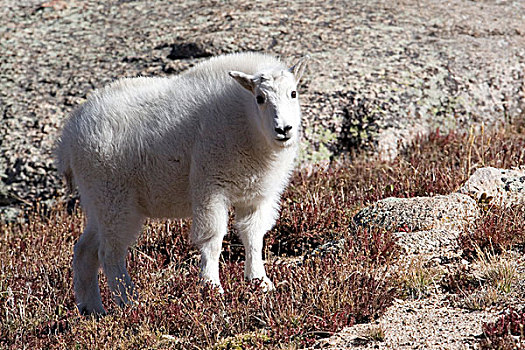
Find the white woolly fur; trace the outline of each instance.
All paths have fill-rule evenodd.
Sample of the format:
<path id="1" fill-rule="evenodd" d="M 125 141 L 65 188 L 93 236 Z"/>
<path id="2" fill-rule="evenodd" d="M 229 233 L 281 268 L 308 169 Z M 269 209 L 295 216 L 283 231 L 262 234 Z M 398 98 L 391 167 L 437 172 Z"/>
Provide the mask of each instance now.
<path id="1" fill-rule="evenodd" d="M 104 314 L 98 283 L 98 270 L 101 266 L 118 305 L 130 304 L 137 295 L 126 268 L 125 259 L 128 247 L 135 241 L 141 230 L 145 218 L 181 218 L 192 217 L 191 240 L 201 251 L 201 279 L 220 287 L 219 262 L 222 240 L 227 231 L 228 211 L 233 207 L 239 232 L 246 251 L 245 279 L 260 279 L 263 289 L 272 289 L 273 285 L 266 275 L 262 258 L 263 235 L 273 226 L 278 215 L 280 196 L 289 181 L 299 140 L 301 114 L 296 86 L 305 66 L 303 59 L 290 69 L 273 56 L 256 53 L 239 53 L 212 58 L 177 76 L 166 78 L 130 78 L 119 80 L 96 92 L 74 112 L 66 123 L 57 146 L 57 168 L 70 185 L 76 184 L 87 219 L 85 230 L 75 246 L 73 262 L 75 297 L 81 314 Z"/>

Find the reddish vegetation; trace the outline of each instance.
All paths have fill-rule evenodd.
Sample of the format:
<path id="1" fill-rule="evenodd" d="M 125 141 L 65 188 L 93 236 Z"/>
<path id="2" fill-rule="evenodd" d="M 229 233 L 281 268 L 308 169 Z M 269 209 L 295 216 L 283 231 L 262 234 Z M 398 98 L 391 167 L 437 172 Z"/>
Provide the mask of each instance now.
<path id="1" fill-rule="evenodd" d="M 504 350 L 521 349 L 525 343 L 525 308 L 519 311 L 510 308 L 497 321 L 483 324 L 483 332 L 485 337 L 480 344 L 482 349 L 499 349 Z"/>
<path id="2" fill-rule="evenodd" d="M 60 344 L 78 344 L 82 347 L 97 348 L 109 343 L 124 345 L 129 337 L 130 347 L 142 347 L 156 345 L 165 334 L 177 339 L 170 347 L 183 348 L 209 346 L 226 337 L 258 331 L 249 341 L 255 348 L 269 342 L 273 344 L 311 344 L 315 339 L 329 335 L 347 325 L 374 319 L 389 305 L 395 293 L 393 281 L 384 277 L 385 263 L 391 259 L 394 250 L 385 251 L 385 242 L 392 240 L 387 233 L 372 233 L 362 230 L 351 236 L 343 250 L 295 263 L 274 259 L 268 265 L 269 276 L 277 283 L 277 291 L 265 294 L 254 285 L 243 281 L 242 263 L 224 260 L 221 271 L 225 290 L 223 295 L 199 285 L 195 251 L 186 247 L 188 227 L 187 222 L 150 223 L 135 248 L 130 251 L 128 263 L 131 275 L 136 276 L 141 298 L 138 305 L 122 310 L 112 307 L 109 316 L 96 322 L 80 318 L 76 313 L 71 288 L 70 262 L 72 245 L 81 228 L 82 217 L 79 213 L 69 217 L 64 210 L 58 210 L 45 217 L 35 213 L 29 217 L 30 224 L 5 227 L 1 251 L 3 261 L 10 261 L 2 267 L 4 285 L 0 299 L 7 306 L 2 324 L 0 341 L 2 345 L 20 347 L 24 344 L 37 348 L 45 348 Z M 112 305 L 106 288 L 103 293 L 106 305 Z M 9 253 L 6 238 L 14 249 Z"/>
<path id="3" fill-rule="evenodd" d="M 264 294 L 254 285 L 243 281 L 242 249 L 233 233 L 226 237 L 221 272 L 225 293 L 221 295 L 198 284 L 198 253 L 187 245 L 188 221 L 148 222 L 138 243 L 129 252 L 128 265 L 141 293 L 138 305 L 121 310 L 112 305 L 107 289 L 102 290 L 105 305 L 109 307 L 110 315 L 100 320 L 82 319 L 76 312 L 71 285 L 72 278 L 70 266 L 73 246 L 83 227 L 83 215 L 77 210 L 71 216 L 61 207 L 46 213 L 37 209 L 27 215 L 27 224 L 0 224 L 0 303 L 4 306 L 0 315 L 0 347 L 17 348 L 85 348 L 118 347 L 200 348 L 223 344 L 225 348 L 238 344 L 250 348 L 308 345 L 339 330 L 344 326 L 373 319 L 382 313 L 398 293 L 399 284 L 389 272 L 398 250 L 390 232 L 359 229 L 352 222 L 352 215 L 364 205 L 389 196 L 405 197 L 448 193 L 456 189 L 479 165 L 508 168 L 522 164 L 525 157 L 525 134 L 509 130 L 471 139 L 468 135 L 434 133 L 418 140 L 392 162 L 382 162 L 363 156 L 333 164 L 326 169 L 297 172 L 290 187 L 283 197 L 281 217 L 266 239 L 267 268 L 278 289 L 272 293 Z M 510 214 L 522 215 L 520 211 L 498 213 L 492 209 L 479 223 L 479 231 L 463 241 L 483 245 L 483 239 L 508 247 L 523 244 L 525 235 L 507 219 Z M 344 248 L 311 255 L 313 248 L 342 237 L 346 240 Z M 499 333 L 486 327 L 488 337 L 498 337 Z"/>
<path id="4" fill-rule="evenodd" d="M 476 222 L 474 230 L 460 237 L 460 243 L 466 257 L 472 259 L 476 254 L 476 247 L 480 247 L 483 252 L 489 249 L 499 253 L 512 247 L 519 246 L 523 247 L 525 243 L 525 206 L 520 205 L 506 208 L 490 207 L 485 209 L 480 220 Z"/>

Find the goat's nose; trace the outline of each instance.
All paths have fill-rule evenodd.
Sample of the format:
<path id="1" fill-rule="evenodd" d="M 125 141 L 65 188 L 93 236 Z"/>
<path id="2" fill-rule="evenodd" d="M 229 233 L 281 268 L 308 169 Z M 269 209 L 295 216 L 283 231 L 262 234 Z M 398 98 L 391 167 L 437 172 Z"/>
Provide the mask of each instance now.
<path id="1" fill-rule="evenodd" d="M 283 135 L 287 135 L 287 134 L 292 128 L 292 126 L 288 125 L 287 125 L 282 128 L 280 127 L 276 127 L 275 130 L 277 133 L 278 134 Z"/>

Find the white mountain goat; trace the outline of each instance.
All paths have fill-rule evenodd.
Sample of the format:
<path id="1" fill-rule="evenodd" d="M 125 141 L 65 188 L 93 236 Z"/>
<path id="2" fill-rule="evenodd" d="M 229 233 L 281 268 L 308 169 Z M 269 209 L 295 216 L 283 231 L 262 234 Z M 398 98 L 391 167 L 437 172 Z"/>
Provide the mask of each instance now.
<path id="1" fill-rule="evenodd" d="M 223 238 L 227 232 L 228 209 L 234 207 L 237 227 L 246 252 L 245 279 L 260 279 L 262 287 L 268 290 L 275 288 L 266 275 L 262 258 L 263 236 L 273 225 L 278 215 L 280 195 L 288 184 L 298 146 L 301 117 L 297 86 L 305 66 L 305 58 L 289 69 L 275 57 L 256 53 L 242 53 L 216 57 L 199 64 L 180 75 L 168 78 L 133 78 L 119 80 L 96 92 L 74 112 L 66 123 L 57 147 L 57 167 L 70 186 L 76 183 L 87 218 L 85 230 L 75 246 L 73 262 L 75 297 L 81 314 L 104 314 L 98 283 L 98 268 L 102 267 L 115 300 L 121 306 L 132 302 L 137 296 L 126 268 L 125 259 L 128 247 L 137 239 L 145 218 L 193 218 L 190 239 L 201 251 L 201 278 L 221 289 L 219 277 L 219 260 Z"/>

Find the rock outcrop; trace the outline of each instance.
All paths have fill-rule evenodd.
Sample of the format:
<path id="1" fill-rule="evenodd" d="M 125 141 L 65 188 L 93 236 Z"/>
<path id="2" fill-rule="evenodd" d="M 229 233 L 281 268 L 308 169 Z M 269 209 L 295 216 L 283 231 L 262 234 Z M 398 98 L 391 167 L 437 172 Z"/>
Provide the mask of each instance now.
<path id="1" fill-rule="evenodd" d="M 462 231 L 471 229 L 475 221 L 480 215 L 481 210 L 488 205 L 499 205 L 510 206 L 525 203 L 525 171 L 517 169 L 512 170 L 488 167 L 478 169 L 461 187 L 458 191 L 450 194 L 431 197 L 399 198 L 386 198 L 360 210 L 353 218 L 358 225 L 380 227 L 395 232 L 399 243 L 407 252 L 412 254 L 425 253 L 433 255 L 445 254 L 459 250 L 457 239 Z"/>

